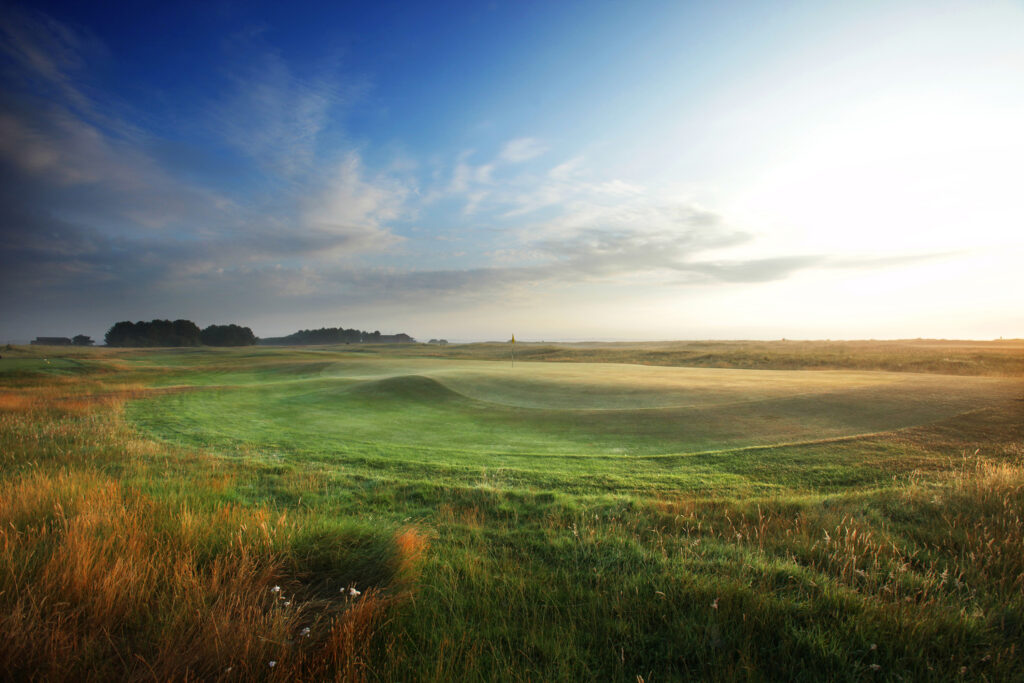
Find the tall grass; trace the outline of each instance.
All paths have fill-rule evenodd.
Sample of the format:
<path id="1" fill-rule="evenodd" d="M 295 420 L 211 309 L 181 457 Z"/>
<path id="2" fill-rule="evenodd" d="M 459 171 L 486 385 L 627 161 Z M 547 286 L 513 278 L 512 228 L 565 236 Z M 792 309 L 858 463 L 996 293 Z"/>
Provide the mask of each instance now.
<path id="1" fill-rule="evenodd" d="M 544 512 L 508 517 L 509 498 L 496 491 L 488 498 L 450 490 L 437 518 L 440 550 L 427 562 L 420 599 L 395 615 L 405 639 L 390 662 L 401 679 L 486 680 L 490 679 L 719 680 L 950 680 L 1018 680 L 1023 660 L 1020 644 L 1024 631 L 1024 465 L 989 461 L 978 455 L 933 480 L 912 476 L 882 490 L 819 497 L 776 497 L 751 500 L 640 500 L 608 499 L 550 505 Z"/>
<path id="2" fill-rule="evenodd" d="M 132 468 L 146 470 L 162 448 L 131 433 L 118 418 L 126 397 L 144 394 L 143 387 L 55 378 L 0 392 L 0 439 L 4 477 L 0 516 L 0 678 L 23 680 L 201 679 L 206 680 L 361 680 L 373 671 L 372 651 L 379 648 L 380 628 L 395 604 L 406 597 L 427 542 L 414 528 L 371 530 L 325 525 L 322 520 L 284 514 L 271 508 L 201 503 L 204 486 L 215 492 L 219 479 L 193 479 L 190 497 L 152 496 L 125 484 Z"/>

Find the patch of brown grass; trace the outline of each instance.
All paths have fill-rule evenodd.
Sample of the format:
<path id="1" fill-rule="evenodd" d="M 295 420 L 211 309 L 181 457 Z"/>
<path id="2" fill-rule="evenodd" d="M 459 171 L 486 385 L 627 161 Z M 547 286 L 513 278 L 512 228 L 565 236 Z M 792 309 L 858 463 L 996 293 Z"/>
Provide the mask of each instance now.
<path id="1" fill-rule="evenodd" d="M 430 547 L 429 538 L 420 530 L 414 527 L 407 527 L 395 534 L 394 543 L 397 551 L 396 556 L 397 569 L 396 574 L 399 578 L 407 582 L 412 582 L 417 576 L 421 563 Z"/>
<path id="2" fill-rule="evenodd" d="M 388 600 L 378 591 L 370 589 L 352 603 L 342 616 L 334 618 L 330 623 L 327 636 L 323 640 L 313 662 L 312 670 L 318 677 L 330 675 L 337 680 L 356 681 L 365 680 L 372 670 L 368 661 L 368 648 L 380 626 L 382 621 L 388 610 Z"/>
<path id="3" fill-rule="evenodd" d="M 274 678 L 358 678 L 369 670 L 368 647 L 388 608 L 389 600 L 373 590 L 358 599 L 304 598 L 299 584 L 284 574 L 283 555 L 291 528 L 283 517 L 273 518 L 264 510 L 224 508 L 211 512 L 169 508 L 97 473 L 64 473 L 56 475 L 32 473 L 10 484 L 0 506 L 0 669 L 17 678 L 55 680 L 140 677 L 217 679 L 228 673 L 246 678 L 273 673 Z M 410 561 L 423 546 L 413 529 L 400 534 L 403 561 Z"/>
<path id="4" fill-rule="evenodd" d="M 0 411 L 15 411 L 22 412 L 28 410 L 34 402 L 31 397 L 21 393 L 11 393 L 5 392 L 0 394 Z"/>

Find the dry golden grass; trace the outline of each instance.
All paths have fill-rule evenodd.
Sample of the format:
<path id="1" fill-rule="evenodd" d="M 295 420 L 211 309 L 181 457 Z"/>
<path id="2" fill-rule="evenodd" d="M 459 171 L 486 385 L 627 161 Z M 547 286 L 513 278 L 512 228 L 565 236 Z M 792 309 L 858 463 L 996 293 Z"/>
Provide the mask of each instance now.
<path id="1" fill-rule="evenodd" d="M 154 498 L 106 473 L 112 463 L 124 471 L 168 455 L 160 445 L 137 437 L 119 419 L 124 400 L 147 392 L 140 386 L 58 378 L 0 393 L 0 462 L 5 472 L 0 509 L 0 678 L 23 680 L 363 680 L 371 670 L 372 645 L 396 600 L 401 600 L 429 543 L 411 526 L 395 535 L 393 559 L 397 591 L 364 590 L 360 596 L 309 590 L 310 578 L 290 552 L 304 522 L 264 509 L 225 504 L 196 507 L 186 502 Z M 214 493 L 230 484 L 231 475 L 213 467 L 204 486 Z"/>
<path id="2" fill-rule="evenodd" d="M 430 546 L 428 537 L 415 527 L 407 527 L 396 534 L 394 540 L 397 551 L 396 573 L 408 581 L 415 579 L 424 557 Z"/>

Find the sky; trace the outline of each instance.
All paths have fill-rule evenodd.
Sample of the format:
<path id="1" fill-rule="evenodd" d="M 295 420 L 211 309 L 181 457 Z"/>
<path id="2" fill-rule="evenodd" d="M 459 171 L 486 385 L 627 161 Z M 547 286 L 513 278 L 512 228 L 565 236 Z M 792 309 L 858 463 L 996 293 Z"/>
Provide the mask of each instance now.
<path id="1" fill-rule="evenodd" d="M 530 2 L 73 2 L 0 4 L 0 342 L 85 333 L 98 340 L 115 321 L 187 318 L 200 325 L 241 323 L 262 337 L 333 325 L 454 340 L 550 340 L 972 338 L 1024 337 L 1024 2 Z"/>

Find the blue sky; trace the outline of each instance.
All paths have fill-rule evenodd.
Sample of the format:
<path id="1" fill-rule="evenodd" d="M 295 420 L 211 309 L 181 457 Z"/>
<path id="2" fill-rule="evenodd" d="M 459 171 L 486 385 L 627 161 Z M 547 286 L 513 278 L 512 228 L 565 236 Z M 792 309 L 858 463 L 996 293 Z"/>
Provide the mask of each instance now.
<path id="1" fill-rule="evenodd" d="M 1024 7 L 1012 2 L 712 3 L 195 3 L 33 3 L 0 9 L 0 340 L 84 332 L 98 338 L 116 320 L 185 317 L 201 324 L 238 322 L 267 337 L 309 327 L 342 325 L 450 339 L 569 339 L 971 337 L 1024 336 L 1023 211 L 1018 196 L 1024 180 Z"/>

